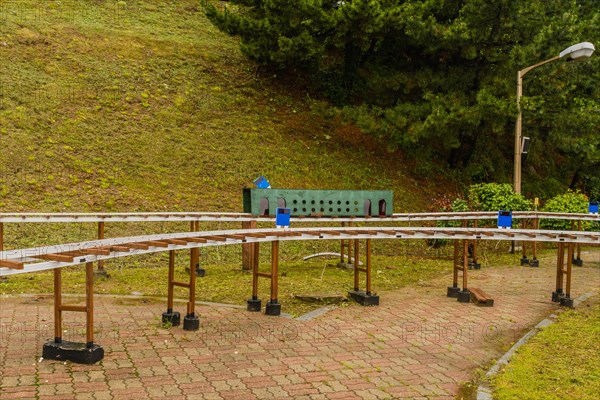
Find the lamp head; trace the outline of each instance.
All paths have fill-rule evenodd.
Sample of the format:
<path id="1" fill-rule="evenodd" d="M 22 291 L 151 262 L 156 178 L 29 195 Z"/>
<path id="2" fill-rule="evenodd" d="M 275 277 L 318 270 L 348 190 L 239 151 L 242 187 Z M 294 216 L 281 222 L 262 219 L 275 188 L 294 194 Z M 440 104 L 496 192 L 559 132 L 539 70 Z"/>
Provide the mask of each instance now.
<path id="1" fill-rule="evenodd" d="M 590 57 L 595 50 L 594 44 L 587 42 L 583 42 L 571 46 L 561 52 L 559 55 L 561 58 L 565 56 L 572 60 L 577 60 Z"/>

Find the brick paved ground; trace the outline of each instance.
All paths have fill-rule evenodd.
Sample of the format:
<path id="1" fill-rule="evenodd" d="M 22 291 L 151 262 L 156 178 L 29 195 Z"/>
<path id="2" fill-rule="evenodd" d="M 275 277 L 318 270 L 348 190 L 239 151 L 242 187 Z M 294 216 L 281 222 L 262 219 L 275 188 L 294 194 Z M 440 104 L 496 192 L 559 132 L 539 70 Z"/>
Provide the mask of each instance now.
<path id="1" fill-rule="evenodd" d="M 87 399 L 175 398 L 188 399 L 274 399 L 287 397 L 297 399 L 454 399 L 461 384 L 474 378 L 478 367 L 487 365 L 505 351 L 511 343 L 558 306 L 549 301 L 554 282 L 554 266 L 550 262 L 538 269 L 519 267 L 488 268 L 471 272 L 471 286 L 482 288 L 496 299 L 493 309 L 458 303 L 444 295 L 450 278 L 424 283 L 417 288 L 382 293 L 380 307 L 341 307 L 311 321 L 299 321 L 267 316 L 234 308 L 200 306 L 201 330 L 187 333 L 180 328 L 160 329 L 159 318 L 165 307 L 163 303 L 96 297 L 96 341 L 106 349 L 106 356 L 100 364 L 91 366 L 40 360 L 42 343 L 53 336 L 52 298 L 0 298 L 0 398 Z M 600 269 L 574 268 L 574 297 L 600 287 Z M 83 341 L 82 314 L 66 313 L 65 339 Z"/>

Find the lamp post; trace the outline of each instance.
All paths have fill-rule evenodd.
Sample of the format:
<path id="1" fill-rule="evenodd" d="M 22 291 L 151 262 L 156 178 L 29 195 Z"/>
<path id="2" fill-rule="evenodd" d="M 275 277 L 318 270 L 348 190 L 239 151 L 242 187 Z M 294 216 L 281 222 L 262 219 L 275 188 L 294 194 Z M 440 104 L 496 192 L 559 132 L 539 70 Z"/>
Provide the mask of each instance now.
<path id="1" fill-rule="evenodd" d="M 552 62 L 567 56 L 567 59 L 576 60 L 587 58 L 591 56 L 595 49 L 594 44 L 587 42 L 582 42 L 569 47 L 556 56 L 533 65 L 518 71 L 517 80 L 517 102 L 518 114 L 516 122 L 515 134 L 514 157 L 514 191 L 521 194 L 521 158 L 523 146 L 522 141 L 523 139 L 521 134 L 522 126 L 522 113 L 520 105 L 520 100 L 522 96 L 522 87 L 523 77 L 530 71 L 545 64 Z"/>

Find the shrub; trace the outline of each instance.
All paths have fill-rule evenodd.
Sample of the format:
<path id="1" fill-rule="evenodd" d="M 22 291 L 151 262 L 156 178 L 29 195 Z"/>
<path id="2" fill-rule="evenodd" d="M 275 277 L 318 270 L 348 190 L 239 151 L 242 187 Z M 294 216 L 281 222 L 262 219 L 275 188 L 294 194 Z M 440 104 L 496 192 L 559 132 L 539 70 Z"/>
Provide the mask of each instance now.
<path id="1" fill-rule="evenodd" d="M 469 200 L 473 209 L 481 211 L 497 211 L 501 210 L 512 211 L 530 211 L 532 205 L 531 201 L 524 198 L 522 194 L 515 193 L 511 185 L 507 184 L 488 183 L 486 184 L 479 184 L 470 186 L 469 191 Z"/>
<path id="2" fill-rule="evenodd" d="M 545 205 L 542 207 L 541 211 L 546 212 L 569 213 L 587 213 L 588 207 L 588 199 L 586 195 L 578 191 L 568 190 L 566 193 L 560 194 L 547 201 Z M 572 222 L 568 220 L 559 220 L 545 219 L 540 222 L 541 229 L 564 230 L 571 230 Z M 591 223 L 584 223 L 582 229 L 588 229 L 591 227 Z"/>

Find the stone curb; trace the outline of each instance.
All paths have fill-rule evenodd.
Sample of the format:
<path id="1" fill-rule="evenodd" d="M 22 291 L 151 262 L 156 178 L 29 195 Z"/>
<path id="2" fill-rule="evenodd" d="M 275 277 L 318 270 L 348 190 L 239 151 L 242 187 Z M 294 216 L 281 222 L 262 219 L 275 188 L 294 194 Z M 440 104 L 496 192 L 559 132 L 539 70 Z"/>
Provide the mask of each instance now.
<path id="1" fill-rule="evenodd" d="M 478 387 L 476 400 L 493 400 L 493 392 L 490 384 L 491 378 L 498 374 L 501 368 L 507 365 L 515 353 L 521 346 L 525 344 L 536 334 L 542 329 L 547 327 L 553 324 L 561 310 L 558 310 L 557 313 L 552 314 L 543 320 L 523 336 L 491 367 L 485 375 L 484 379 Z M 595 292 L 588 292 L 574 299 L 574 308 L 582 302 L 595 295 Z"/>

